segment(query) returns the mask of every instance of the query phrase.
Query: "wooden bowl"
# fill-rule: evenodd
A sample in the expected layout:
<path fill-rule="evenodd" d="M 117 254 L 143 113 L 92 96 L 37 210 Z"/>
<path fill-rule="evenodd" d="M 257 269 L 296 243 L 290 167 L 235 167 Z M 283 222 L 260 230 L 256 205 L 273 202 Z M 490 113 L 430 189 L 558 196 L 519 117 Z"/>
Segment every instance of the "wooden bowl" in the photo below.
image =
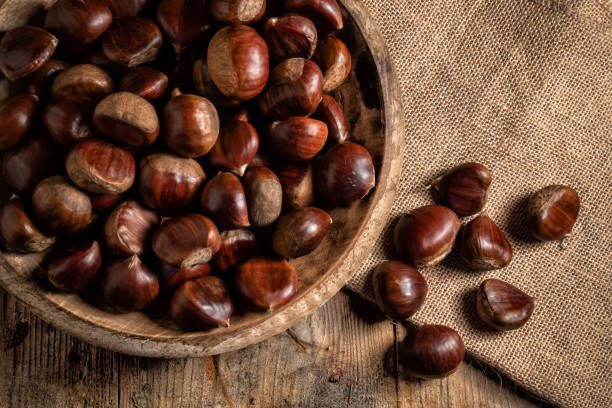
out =
<path fill-rule="evenodd" d="M 263 340 L 283 331 L 314 311 L 332 297 L 351 277 L 358 269 L 384 226 L 396 192 L 403 150 L 403 124 L 399 88 L 383 38 L 358 0 L 342 0 L 345 28 L 338 34 L 352 52 L 353 70 L 348 81 L 333 94 L 343 106 L 352 139 L 365 146 L 373 156 L 377 172 L 376 189 L 358 205 L 330 211 L 334 221 L 324 242 L 310 255 L 291 261 L 299 275 L 299 290 L 297 296 L 287 305 L 271 313 L 250 313 L 232 317 L 230 328 L 216 329 L 204 332 L 183 332 L 167 316 L 167 306 L 162 303 L 141 313 L 111 314 L 88 304 L 76 295 L 56 292 L 44 284 L 46 272 L 40 266 L 45 254 L 18 255 L 0 252 L 0 284 L 11 294 L 33 308 L 42 319 L 85 341 L 111 350 L 134 355 L 166 358 L 211 355 L 232 351 Z"/>

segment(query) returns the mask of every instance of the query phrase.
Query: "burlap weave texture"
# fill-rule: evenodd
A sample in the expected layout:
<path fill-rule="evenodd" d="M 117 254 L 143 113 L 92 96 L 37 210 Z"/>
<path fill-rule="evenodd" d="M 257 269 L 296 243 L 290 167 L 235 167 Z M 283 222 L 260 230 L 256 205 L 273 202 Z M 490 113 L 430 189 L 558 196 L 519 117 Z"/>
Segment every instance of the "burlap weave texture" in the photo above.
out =
<path fill-rule="evenodd" d="M 439 266 L 421 270 L 431 286 L 426 304 L 413 318 L 418 323 L 441 323 L 458 329 L 471 353 L 531 390 L 563 406 L 586 407 L 612 407 L 612 172 L 612 2 L 608 0 L 424 0 L 363 0 L 385 38 L 397 72 L 403 96 L 406 126 L 406 147 L 401 181 L 388 226 L 362 267 L 347 287 L 372 299 L 368 275 L 379 262 L 393 257 L 389 234 L 396 218 L 409 209 L 433 202 L 426 187 L 431 180 L 453 166 L 466 161 L 478 161 L 488 166 L 494 175 L 487 211 L 493 220 L 508 234 L 516 256 L 508 268 L 485 273 L 468 272 L 454 253 Z M 542 243 L 531 240 L 524 224 L 525 197 L 544 186 L 555 183 L 569 184 L 579 192 L 583 207 L 572 237 L 562 243 Z M 488 330 L 475 315 L 475 292 L 481 280 L 495 276 L 516 285 L 538 299 L 534 315 L 526 326 L 513 332 L 499 333 Z"/>

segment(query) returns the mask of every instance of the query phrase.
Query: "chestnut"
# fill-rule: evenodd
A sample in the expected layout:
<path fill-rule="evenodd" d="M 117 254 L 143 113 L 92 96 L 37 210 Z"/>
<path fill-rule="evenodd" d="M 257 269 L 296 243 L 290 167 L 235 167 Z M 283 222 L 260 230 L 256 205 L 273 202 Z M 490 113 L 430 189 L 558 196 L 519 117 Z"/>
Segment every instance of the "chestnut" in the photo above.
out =
<path fill-rule="evenodd" d="M 311 118 L 319 120 L 327 124 L 328 130 L 328 144 L 338 144 L 346 142 L 349 138 L 348 127 L 344 115 L 342 106 L 330 95 L 323 95 L 321 102 L 315 112 L 311 116 Z"/>
<path fill-rule="evenodd" d="M 487 279 L 481 283 L 477 296 L 477 312 L 480 318 L 486 323 L 495 329 L 504 331 L 516 329 L 524 325 L 528 320 L 532 314 L 535 304 L 535 299 L 525 293 L 514 286 L 498 279 Z"/>
<path fill-rule="evenodd" d="M 268 79 L 269 69 L 269 62 L 268 47 L 265 41 L 253 28 L 242 25 L 231 25 L 222 28 L 215 34 L 208 45 L 207 62 L 209 73 L 212 80 L 221 93 L 227 97 L 244 101 L 251 99 L 258 95 L 264 88 Z"/>
<path fill-rule="evenodd" d="M 163 73 L 155 69 L 145 66 L 141 66 L 130 69 L 122 78 L 119 83 L 119 90 L 125 92 L 130 92 L 150 101 L 160 99 L 165 93 L 168 83 L 168 77 Z"/>
<path fill-rule="evenodd" d="M 375 171 L 372 158 L 365 148 L 355 143 L 344 143 L 332 147 L 322 158 L 317 176 L 317 184 L 319 192 L 328 203 L 334 206 L 349 206 L 365 197 L 375 185 Z"/>
<path fill-rule="evenodd" d="M 25 211 L 19 198 L 12 198 L 0 207 L 0 237 L 6 249 L 10 251 L 15 251 L 24 253 L 37 252 L 41 252 L 52 246 L 55 242 L 55 238 L 46 235 L 40 231 Z"/>
<path fill-rule="evenodd" d="M 22 78 L 36 71 L 44 64 L 48 61 L 55 51 L 58 42 L 57 38 L 42 28 L 31 26 L 21 26 L 10 30 L 3 35 L 0 41 L 0 69 L 7 78 L 12 81 Z"/>
<path fill-rule="evenodd" d="M 421 307 L 425 301 L 428 290 L 428 286 L 422 274 L 415 268 L 400 261 L 386 261 L 377 266 L 372 275 L 372 285 L 377 305 L 383 313 L 391 319 L 398 320 L 410 319 Z"/>
<path fill-rule="evenodd" d="M 322 98 L 323 75 L 320 69 L 314 62 L 301 58 L 291 58 L 280 63 L 273 70 L 267 87 L 258 100 L 259 107 L 262 114 L 271 119 L 283 119 L 292 116 L 308 116 L 316 110 Z"/>
<path fill-rule="evenodd" d="M 210 11 L 207 2 L 199 0 L 160 0 L 157 10 L 157 20 L 165 34 L 169 38 L 177 54 L 186 47 L 194 44 L 205 37 L 211 29 L 211 22 Z"/>
<path fill-rule="evenodd" d="M 277 220 L 281 213 L 282 208 L 283 196 L 282 187 L 278 178 L 274 172 L 265 167 L 251 167 L 245 173 L 242 181 L 247 198 L 249 219 L 252 226 L 258 228 L 266 227 L 271 225 Z"/>
<path fill-rule="evenodd" d="M 138 15 L 142 11 L 149 1 L 150 0 L 104 0 L 107 5 L 115 18 L 118 18 Z"/>
<path fill-rule="evenodd" d="M 276 253 L 285 258 L 291 259 L 303 256 L 310 253 L 318 247 L 324 238 L 332 222 L 331 217 L 324 211 L 318 208 L 312 207 L 306 207 L 302 208 L 297 208 L 282 216 L 276 224 L 272 237 L 272 246 Z"/>
<path fill-rule="evenodd" d="M 153 237 L 153 250 L 158 257 L 165 262 L 178 267 L 183 268 L 199 264 L 207 263 L 220 248 L 221 242 L 218 230 L 214 223 L 208 218 L 199 214 L 187 214 L 164 221 Z"/>
<path fill-rule="evenodd" d="M 193 83 L 198 93 L 202 96 L 212 101 L 216 106 L 225 107 L 233 107 L 243 102 L 239 99 L 230 98 L 222 94 L 212 80 L 209 73 L 208 66 L 205 60 L 199 59 L 194 63 L 193 72 Z"/>
<path fill-rule="evenodd" d="M 304 207 L 310 205 L 314 200 L 314 182 L 313 171 L 311 163 L 306 162 L 304 163 L 296 163 L 286 164 L 276 167 L 275 170 L 281 184 L 283 193 L 283 208 L 287 208 Z"/>
<path fill-rule="evenodd" d="M 407 335 L 400 348 L 400 356 L 402 365 L 409 374 L 416 377 L 426 379 L 431 379 L 442 378 L 450 375 L 456 371 L 464 358 L 465 350 L 464 344 L 460 336 L 456 331 L 449 327 L 441 325 L 423 325 Z"/>
<path fill-rule="evenodd" d="M 100 139 L 90 138 L 78 142 L 69 153 L 66 160 L 66 170 L 68 175 L 73 182 L 86 191 L 99 194 L 114 194 L 126 192 L 133 184 L 135 179 L 135 161 L 131 154 L 123 149 Z"/>
<path fill-rule="evenodd" d="M 165 127 L 163 134 L 163 139 L 168 148 L 177 154 L 191 158 L 203 156 L 211 150 L 217 141 L 219 134 L 219 120 L 217 111 L 214 105 L 205 98 L 195 95 L 176 92 L 166 105 L 163 111 L 163 116 Z"/>
<path fill-rule="evenodd" d="M 396 252 L 402 260 L 415 267 L 430 266 L 438 264 L 450 253 L 460 227 L 460 223 L 456 214 L 446 207 L 435 205 L 429 205 L 412 210 L 402 216 L 394 228 L 393 235 L 393 244 Z"/>
<path fill-rule="evenodd" d="M 219 170 L 224 171 L 230 171 L 240 176 L 243 175 L 247 167 L 257 152 L 259 145 L 259 138 L 256 130 L 250 123 L 242 121 L 238 121 L 221 128 L 217 141 L 208 153 L 206 157 L 209 163 Z"/>
<path fill-rule="evenodd" d="M 84 289 L 97 275 L 102 265 L 102 256 L 99 244 L 95 240 L 78 244 L 74 247 L 51 254 L 48 263 L 48 280 L 58 289 L 69 292 L 78 292 Z"/>
<path fill-rule="evenodd" d="M 298 287 L 298 278 L 297 273 L 290 263 L 286 261 L 267 257 L 255 257 L 241 264 L 238 268 L 235 275 L 235 282 L 236 288 L 240 296 L 249 306 L 266 311 L 273 311 L 286 304 L 296 295 Z"/>
<path fill-rule="evenodd" d="M 285 3 L 285 9 L 287 12 L 300 14 L 305 16 L 314 22 L 319 32 L 323 34 L 343 29 L 342 12 L 336 0 L 287 0 Z"/>
<path fill-rule="evenodd" d="M 283 120 L 274 122 L 268 127 L 267 138 L 267 147 L 271 154 L 279 160 L 283 160 L 296 162 L 307 161 L 311 159 L 320 152 L 326 143 L 328 130 L 326 124 L 317 120 L 305 117 L 298 116 L 294 116 Z"/>
<path fill-rule="evenodd" d="M 51 94 L 54 99 L 60 99 L 75 94 L 87 96 L 97 101 L 111 93 L 114 85 L 112 78 L 103 69 L 91 64 L 79 64 L 62 71 L 56 76 L 52 83 Z"/>
<path fill-rule="evenodd" d="M 209 181 L 204 187 L 201 194 L 201 206 L 204 213 L 211 217 L 220 230 L 235 228 L 249 227 L 250 226 L 246 196 L 239 179 L 233 173 L 220 173 Z"/>
<path fill-rule="evenodd" d="M 133 200 L 128 200 L 121 203 L 110 215 L 105 224 L 104 231 L 105 242 L 108 249 L 118 256 L 126 256 L 137 255 L 141 256 L 150 248 L 153 236 L 160 222 L 160 217 L 154 212 L 143 207 L 137 202 Z"/>
<path fill-rule="evenodd" d="M 0 151 L 9 149 L 21 141 L 31 126 L 38 103 L 38 97 L 30 94 L 17 94 L 0 101 Z"/>
<path fill-rule="evenodd" d="M 182 210 L 189 206 L 198 192 L 206 177 L 200 165 L 193 159 L 184 158 L 165 153 L 153 153 L 144 157 L 139 163 L 138 182 L 138 190 L 144 202 L 150 207 L 164 213 L 174 213 Z"/>
<path fill-rule="evenodd" d="M 484 270 L 499 269 L 508 265 L 512 259 L 513 254 L 511 246 L 503 231 L 485 214 L 475 218 L 463 228 L 458 240 L 459 253 L 466 264 L 473 270 Z"/>
<path fill-rule="evenodd" d="M 53 176 L 43 180 L 34 188 L 32 199 L 32 207 L 37 219 L 44 228 L 53 234 L 60 235 L 68 235 L 76 232 L 86 227 L 90 222 L 92 210 L 91 202 L 87 194 L 77 188 L 65 176 Z"/>
<path fill-rule="evenodd" d="M 107 5 L 103 0 L 58 0 L 46 12 L 44 23 L 45 28 L 56 35 L 60 41 L 61 47 L 70 52 L 77 52 L 82 51 L 86 48 L 104 33 L 110 27 L 113 18 L 111 11 Z"/>
<path fill-rule="evenodd" d="M 313 54 L 317 45 L 317 32 L 314 23 L 306 17 L 295 14 L 290 14 L 285 16 L 269 18 L 263 26 L 262 34 L 269 47 L 271 58 L 276 61 L 282 61 L 291 58 L 302 58 L 309 59 Z"/>
<path fill-rule="evenodd" d="M 256 235 L 251 231 L 247 229 L 238 229 L 234 230 L 227 230 L 221 233 L 221 246 L 219 250 L 212 259 L 211 262 L 217 272 L 225 273 L 247 260 L 256 256 L 258 252 L 258 247 Z"/>
<path fill-rule="evenodd" d="M 92 205 L 92 211 L 95 213 L 99 213 L 108 211 L 115 208 L 123 199 L 123 194 L 98 194 L 90 193 L 89 195 Z"/>
<path fill-rule="evenodd" d="M 173 319 L 182 327 L 187 330 L 202 330 L 214 327 L 229 327 L 230 318 L 233 314 L 234 308 L 229 292 L 224 281 L 217 277 L 213 276 L 207 276 L 196 280 L 185 282 L 177 288 L 170 304 L 170 313 Z"/>
<path fill-rule="evenodd" d="M 534 237 L 540 240 L 546 241 L 553 240 L 559 240 L 567 236 L 571 233 L 572 228 L 578 217 L 580 208 L 580 200 L 576 191 L 570 187 L 562 185 L 550 185 L 540 190 L 531 196 L 528 201 L 526 215 L 528 228 Z"/>
<path fill-rule="evenodd" d="M 321 69 L 324 78 L 323 83 L 323 92 L 330 92 L 336 89 L 344 83 L 348 77 L 351 71 L 351 56 L 350 52 L 344 43 L 336 37 L 332 36 L 328 36 L 320 41 L 313 56 L 313 60 L 318 64 Z"/>
<path fill-rule="evenodd" d="M 48 133 L 55 141 L 65 146 L 70 147 L 80 140 L 91 137 L 93 133 L 92 118 L 95 105 L 93 100 L 86 96 L 75 94 L 52 102 L 46 107 L 43 113 L 43 122 Z"/>
<path fill-rule="evenodd" d="M 63 161 L 59 148 L 48 136 L 41 134 L 36 134 L 27 138 L 11 149 L 5 152 L 2 163 L 2 178 L 8 187 L 14 192 L 24 197 L 29 196 L 34 188 L 42 179 L 59 173 L 63 166 Z"/>
<path fill-rule="evenodd" d="M 481 211 L 484 207 L 487 201 L 488 193 L 492 178 L 490 171 L 484 166 L 480 164 L 471 162 L 460 165 L 451 170 L 443 176 L 435 180 L 432 184 L 435 190 L 439 193 L 442 204 L 450 208 L 460 216 L 466 216 L 475 214 Z"/>
<path fill-rule="evenodd" d="M 210 274 L 211 270 L 211 266 L 207 263 L 194 265 L 183 268 L 180 268 L 160 260 L 158 260 L 155 271 L 159 281 L 161 290 L 163 291 L 167 291 L 185 282 L 195 280 Z"/>
<path fill-rule="evenodd" d="M 140 310 L 155 299 L 159 292 L 159 283 L 157 278 L 151 271 L 140 259 L 136 254 L 131 257 L 124 259 L 117 259 L 112 261 L 105 265 L 102 271 L 102 278 L 100 284 L 102 295 L 106 303 L 117 312 L 130 312 Z"/>
<path fill-rule="evenodd" d="M 221 22 L 233 24 L 251 24 L 259 20 L 263 15 L 266 9 L 266 0 L 211 0 L 210 5 L 213 17 L 217 20 Z"/>
<path fill-rule="evenodd" d="M 115 20 L 103 36 L 101 42 L 102 50 L 105 56 L 111 61 L 127 67 L 132 67 L 154 61 L 156 59 L 162 44 L 162 35 L 160 30 L 155 23 L 146 18 L 138 16 L 121 17 Z"/>
<path fill-rule="evenodd" d="M 41 98 L 46 98 L 49 94 L 51 89 L 51 85 L 56 76 L 69 67 L 66 63 L 55 60 L 50 60 L 45 63 L 35 72 L 30 77 L 28 83 L 28 92 Z"/>
<path fill-rule="evenodd" d="M 98 103 L 95 109 L 93 119 L 96 129 L 109 138 L 124 145 L 137 147 L 149 145 L 155 141 L 159 133 L 160 127 L 159 120 L 155 108 L 145 99 L 135 94 L 128 92 L 117 92 L 108 96 Z"/>

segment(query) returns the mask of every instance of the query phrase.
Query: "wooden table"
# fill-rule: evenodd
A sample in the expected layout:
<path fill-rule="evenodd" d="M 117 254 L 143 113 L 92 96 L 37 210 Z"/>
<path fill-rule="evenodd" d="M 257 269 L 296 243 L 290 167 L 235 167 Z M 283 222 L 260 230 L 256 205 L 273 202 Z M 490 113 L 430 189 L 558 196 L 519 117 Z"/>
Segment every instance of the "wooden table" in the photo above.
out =
<path fill-rule="evenodd" d="M 0 289 L 0 318 L 2 325 L 0 368 L 0 408 L 121 407 L 141 408 L 156 407 L 204 408 L 209 407 L 529 407 L 535 403 L 518 396 L 515 387 L 506 387 L 506 380 L 489 372 L 487 377 L 477 362 L 462 365 L 459 371 L 448 379 L 427 381 L 407 380 L 398 370 L 396 360 L 399 339 L 403 338 L 406 329 L 381 319 L 374 306 L 344 292 L 338 294 L 316 313 L 280 335 L 261 343 L 233 353 L 206 358 L 164 360 L 141 358 L 118 354 L 84 343 L 48 325 L 33 315 L 30 309 Z"/>

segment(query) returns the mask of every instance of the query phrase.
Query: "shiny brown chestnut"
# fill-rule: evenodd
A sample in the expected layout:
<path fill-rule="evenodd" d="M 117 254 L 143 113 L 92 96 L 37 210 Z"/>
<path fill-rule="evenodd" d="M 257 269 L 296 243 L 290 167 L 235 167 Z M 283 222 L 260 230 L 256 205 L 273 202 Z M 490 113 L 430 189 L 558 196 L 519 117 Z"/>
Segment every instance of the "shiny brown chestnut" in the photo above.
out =
<path fill-rule="evenodd" d="M 221 29 L 214 35 L 209 44 L 207 54 L 207 64 L 211 79 L 222 94 L 231 99 L 248 100 L 258 95 L 264 88 L 268 79 L 269 71 L 269 62 L 268 47 L 265 41 L 253 28 L 242 25 L 230 25 Z"/>
<path fill-rule="evenodd" d="M 117 18 L 111 25 L 103 36 L 101 42 L 102 50 L 105 56 L 111 61 L 127 67 L 132 67 L 154 61 L 156 59 L 163 42 L 161 32 L 157 25 L 147 18 L 136 16 Z"/>
<path fill-rule="evenodd" d="M 438 191 L 442 204 L 450 208 L 460 216 L 466 216 L 475 214 L 481 211 L 484 207 L 487 201 L 489 188 L 492 180 L 491 172 L 484 166 L 480 164 L 471 162 L 460 165 L 451 170 L 443 176 L 433 181 L 432 186 Z"/>
<path fill-rule="evenodd" d="M 157 9 L 157 20 L 160 26 L 172 44 L 177 54 L 186 47 L 194 44 L 205 37 L 211 29 L 211 20 L 210 11 L 207 2 L 199 0 L 161 0 Z"/>
<path fill-rule="evenodd" d="M 349 206 L 365 197 L 375 185 L 375 171 L 372 158 L 368 151 L 362 146 L 355 143 L 343 143 L 333 147 L 324 155 L 319 167 L 317 177 L 317 184 L 319 192 L 328 203 L 335 206 Z"/>
<path fill-rule="evenodd" d="M 222 94 L 212 80 L 209 73 L 208 66 L 205 60 L 199 59 L 194 63 L 193 72 L 193 83 L 198 93 L 202 96 L 212 101 L 216 106 L 225 107 L 234 107 L 242 102 L 240 99 L 230 98 Z"/>
<path fill-rule="evenodd" d="M 150 207 L 166 214 L 179 212 L 189 206 L 199 191 L 206 177 L 202 168 L 195 160 L 164 153 L 153 153 L 144 157 L 139 163 L 138 182 L 138 191 L 144 202 Z"/>
<path fill-rule="evenodd" d="M 465 355 L 465 346 L 460 336 L 456 331 L 449 327 L 441 325 L 423 325 L 407 335 L 401 346 L 400 351 L 401 364 L 405 369 L 407 373 L 418 378 L 429 379 L 443 378 L 450 375 L 456 371 L 460 365 Z"/>
<path fill-rule="evenodd" d="M 292 58 L 279 63 L 271 73 L 267 88 L 258 99 L 259 108 L 263 115 L 271 119 L 282 119 L 294 116 L 308 116 L 316 110 L 322 98 L 323 75 L 316 63 L 302 58 Z"/>
<path fill-rule="evenodd" d="M 102 277 L 100 283 L 103 299 L 111 308 L 120 313 L 136 311 L 140 310 L 155 299 L 159 292 L 159 283 L 157 277 L 151 271 L 140 259 L 136 254 L 129 258 L 114 260 L 105 265 L 101 273 Z"/>
<path fill-rule="evenodd" d="M 91 241 L 78 244 L 74 247 L 51 254 L 48 263 L 48 280 L 58 289 L 69 292 L 79 292 L 89 285 L 97 275 L 102 265 L 102 255 L 99 244 L 95 241 Z"/>
<path fill-rule="evenodd" d="M 276 167 L 275 170 L 281 184 L 283 193 L 283 208 L 292 208 L 309 206 L 314 200 L 314 174 L 312 166 L 309 161 L 304 163 L 296 163 L 286 164 Z"/>
<path fill-rule="evenodd" d="M 503 331 L 516 329 L 524 325 L 531 316 L 535 306 L 535 299 L 525 293 L 512 285 L 497 279 L 487 279 L 481 283 L 477 296 L 477 311 L 480 318 L 492 327 Z"/>
<path fill-rule="evenodd" d="M 145 66 L 141 66 L 130 69 L 121 79 L 118 86 L 119 87 L 119 91 L 130 92 L 150 101 L 160 99 L 164 94 L 167 88 L 168 82 L 168 77 L 162 72 L 150 67 Z"/>
<path fill-rule="evenodd" d="M 48 61 L 55 51 L 58 42 L 57 38 L 42 28 L 31 26 L 20 26 L 5 33 L 0 41 L 0 69 L 7 78 L 12 81 L 22 78 L 36 71 L 44 64 Z"/>
<path fill-rule="evenodd" d="M 69 153 L 66 160 L 66 171 L 71 180 L 79 187 L 89 192 L 99 194 L 116 194 L 125 192 L 134 184 L 136 170 L 134 158 L 128 151 L 100 139 L 90 138 L 78 142 Z"/>
<path fill-rule="evenodd" d="M 323 34 L 343 29 L 343 25 L 342 12 L 336 0 L 287 0 L 285 3 L 285 11 L 304 15 L 314 22 L 319 32 Z"/>
<path fill-rule="evenodd" d="M 52 83 L 51 94 L 54 99 L 60 99 L 75 94 L 87 96 L 97 101 L 103 98 L 112 92 L 114 85 L 112 78 L 102 69 L 92 64 L 79 64 L 62 71 L 56 76 Z"/>
<path fill-rule="evenodd" d="M 95 213 L 99 213 L 108 211 L 115 208 L 123 199 L 123 194 L 98 194 L 90 193 L 89 195 L 92 205 L 92 211 Z"/>
<path fill-rule="evenodd" d="M 70 52 L 77 52 L 82 51 L 86 48 L 104 33 L 109 27 L 113 19 L 111 11 L 107 5 L 103 0 L 58 0 L 46 12 L 44 23 L 45 28 L 56 35 L 60 41 L 61 48 Z"/>
<path fill-rule="evenodd" d="M 458 244 L 460 256 L 469 267 L 474 270 L 486 270 L 499 269 L 508 265 L 512 259 L 513 255 L 511 245 L 502 230 L 485 214 L 475 218 L 463 228 L 458 239 Z"/>
<path fill-rule="evenodd" d="M 68 235 L 76 232 L 88 226 L 91 218 L 92 210 L 91 202 L 87 194 L 80 190 L 75 186 L 64 176 L 53 176 L 43 180 L 34 188 L 32 199 L 32 207 L 37 219 L 46 230 L 56 235 Z"/>
<path fill-rule="evenodd" d="M 48 133 L 55 141 L 65 146 L 70 147 L 80 140 L 93 136 L 93 129 L 92 118 L 95 106 L 94 102 L 91 98 L 81 95 L 75 94 L 52 102 L 48 104 L 43 113 L 43 122 Z"/>
<path fill-rule="evenodd" d="M 272 237 L 272 246 L 276 253 L 285 258 L 291 259 L 303 256 L 315 250 L 320 244 L 324 238 L 332 222 L 331 217 L 324 211 L 318 208 L 312 207 L 306 207 L 302 208 L 297 208 L 282 216 L 276 224 Z"/>
<path fill-rule="evenodd" d="M 183 268 L 177 267 L 160 260 L 158 260 L 155 271 L 159 281 L 161 290 L 163 291 L 167 291 L 185 282 L 195 280 L 208 275 L 211 273 L 211 266 L 207 263 L 190 266 Z"/>
<path fill-rule="evenodd" d="M 211 217 L 220 230 L 235 228 L 249 227 L 248 207 L 245 192 L 238 178 L 232 173 L 225 173 L 219 174 L 210 180 L 204 187 L 201 194 L 201 207 L 205 214 Z"/>
<path fill-rule="evenodd" d="M 217 277 L 213 276 L 207 276 L 196 280 L 185 282 L 177 288 L 170 304 L 170 313 L 173 319 L 182 327 L 187 330 L 203 330 L 215 327 L 229 327 L 230 323 L 230 318 L 233 314 L 234 310 L 234 306 L 228 290 L 224 281 Z"/>
<path fill-rule="evenodd" d="M 313 54 L 317 45 L 317 32 L 314 23 L 306 17 L 295 14 L 290 14 L 285 16 L 269 18 L 263 26 L 262 34 L 269 47 L 271 58 L 276 61 L 282 61 L 291 58 L 302 58 L 309 59 Z"/>
<path fill-rule="evenodd" d="M 580 206 L 580 200 L 576 191 L 570 187 L 562 185 L 550 185 L 540 190 L 530 197 L 527 206 L 526 216 L 528 228 L 535 238 L 545 241 L 562 239 L 570 234 L 573 226 L 576 221 L 579 214 Z"/>
<path fill-rule="evenodd" d="M 321 151 L 325 144 L 327 139 L 327 125 L 320 121 L 305 117 L 297 116 L 293 116 L 286 119 L 274 122 L 268 126 L 266 147 L 273 156 L 280 160 L 296 162 L 308 161 Z"/>
<path fill-rule="evenodd" d="M 30 76 L 28 83 L 28 92 L 41 98 L 46 98 L 49 94 L 51 89 L 51 85 L 56 76 L 69 67 L 66 63 L 55 60 L 50 60 L 45 63 L 35 72 Z"/>
<path fill-rule="evenodd" d="M 0 207 L 0 237 L 6 249 L 10 251 L 14 251 L 24 253 L 37 252 L 41 252 L 52 246 L 55 242 L 55 238 L 47 235 L 40 231 L 26 212 L 18 198 L 12 198 Z"/>
<path fill-rule="evenodd" d="M 265 167 L 250 167 L 244 175 L 242 182 L 247 198 L 249 219 L 252 226 L 258 228 L 267 227 L 271 225 L 277 220 L 281 213 L 283 200 L 283 194 L 282 187 L 278 178 L 273 171 Z"/>
<path fill-rule="evenodd" d="M 229 171 L 233 172 L 239 176 L 243 175 L 247 167 L 257 152 L 259 145 L 259 137 L 256 130 L 250 123 L 242 121 L 236 121 L 234 123 L 221 127 L 217 141 L 208 153 L 206 157 L 207 161 L 217 169 L 221 171 Z"/>
<path fill-rule="evenodd" d="M 328 36 L 320 41 L 313 56 L 313 60 L 318 64 L 321 69 L 324 78 L 323 83 L 323 92 L 330 92 L 336 89 L 344 83 L 350 74 L 352 66 L 350 52 L 344 43 L 336 37 L 332 36 Z"/>
<path fill-rule="evenodd" d="M 150 0 L 104 0 L 107 5 L 115 18 L 118 18 L 138 15 L 142 11 L 149 1 Z"/>
<path fill-rule="evenodd" d="M 160 131 L 160 126 L 158 117 L 155 109 L 152 104 L 142 97 L 129 92 L 117 92 L 108 96 L 98 103 L 94 111 L 93 120 L 96 129 L 109 138 L 124 145 L 136 147 L 149 145 L 155 141 Z"/>
<path fill-rule="evenodd" d="M 105 242 L 108 249 L 118 256 L 126 256 L 137 255 L 142 256 L 151 246 L 152 238 L 160 223 L 160 218 L 155 212 L 145 208 L 136 201 L 132 200 L 127 200 L 120 204 L 110 215 L 105 223 L 104 232 Z"/>
<path fill-rule="evenodd" d="M 258 252 L 258 247 L 256 235 L 251 231 L 247 229 L 238 229 L 234 230 L 227 230 L 221 233 L 221 246 L 219 250 L 212 259 L 211 262 L 217 272 L 225 273 L 247 260 L 256 256 Z"/>
<path fill-rule="evenodd" d="M 37 134 L 26 138 L 20 143 L 5 153 L 2 162 L 2 178 L 10 190 L 18 194 L 23 197 L 29 196 L 34 188 L 42 179 L 59 173 L 63 166 L 63 159 L 59 147 L 48 136 L 41 134 Z"/>
<path fill-rule="evenodd" d="M 393 235 L 393 244 L 396 252 L 402 260 L 411 265 L 417 267 L 436 265 L 444 259 L 451 251 L 460 227 L 460 223 L 456 214 L 446 207 L 435 205 L 428 205 L 413 210 L 402 216 L 394 228 Z"/>
<path fill-rule="evenodd" d="M 263 15 L 266 9 L 266 0 L 211 0 L 210 5 L 213 17 L 217 20 L 221 22 L 233 24 L 251 24 L 259 20 Z"/>
<path fill-rule="evenodd" d="M 273 258 L 263 257 L 255 257 L 241 264 L 238 268 L 235 275 L 235 285 L 240 297 L 250 306 L 254 308 L 270 312 L 275 310 L 291 301 L 297 292 L 298 286 L 298 278 L 297 273 L 290 263 L 286 261 Z"/>
<path fill-rule="evenodd" d="M 377 305 L 383 313 L 391 319 L 398 320 L 410 319 L 421 307 L 425 301 L 428 290 L 428 286 L 422 274 L 415 268 L 400 261 L 386 261 L 377 266 L 372 275 L 372 285 Z"/>
<path fill-rule="evenodd" d="M 338 144 L 346 142 L 349 138 L 348 127 L 344 115 L 342 106 L 330 95 L 323 95 L 321 102 L 318 108 L 311 116 L 311 118 L 319 120 L 327 124 L 328 130 L 328 144 Z"/>
<path fill-rule="evenodd" d="M 153 237 L 153 250 L 158 257 L 165 262 L 178 267 L 183 268 L 208 262 L 220 248 L 221 242 L 218 229 L 212 221 L 208 218 L 199 214 L 187 214 L 164 221 Z"/>
<path fill-rule="evenodd" d="M 0 101 L 0 151 L 9 149 L 21 141 L 31 126 L 38 103 L 38 96 L 23 93 L 12 96 Z"/>
<path fill-rule="evenodd" d="M 217 111 L 214 105 L 206 98 L 190 94 L 182 94 L 177 90 L 163 110 L 163 118 L 165 126 L 163 134 L 163 139 L 168 148 L 177 154 L 191 158 L 201 157 L 210 151 L 218 140 L 220 124 Z"/>

